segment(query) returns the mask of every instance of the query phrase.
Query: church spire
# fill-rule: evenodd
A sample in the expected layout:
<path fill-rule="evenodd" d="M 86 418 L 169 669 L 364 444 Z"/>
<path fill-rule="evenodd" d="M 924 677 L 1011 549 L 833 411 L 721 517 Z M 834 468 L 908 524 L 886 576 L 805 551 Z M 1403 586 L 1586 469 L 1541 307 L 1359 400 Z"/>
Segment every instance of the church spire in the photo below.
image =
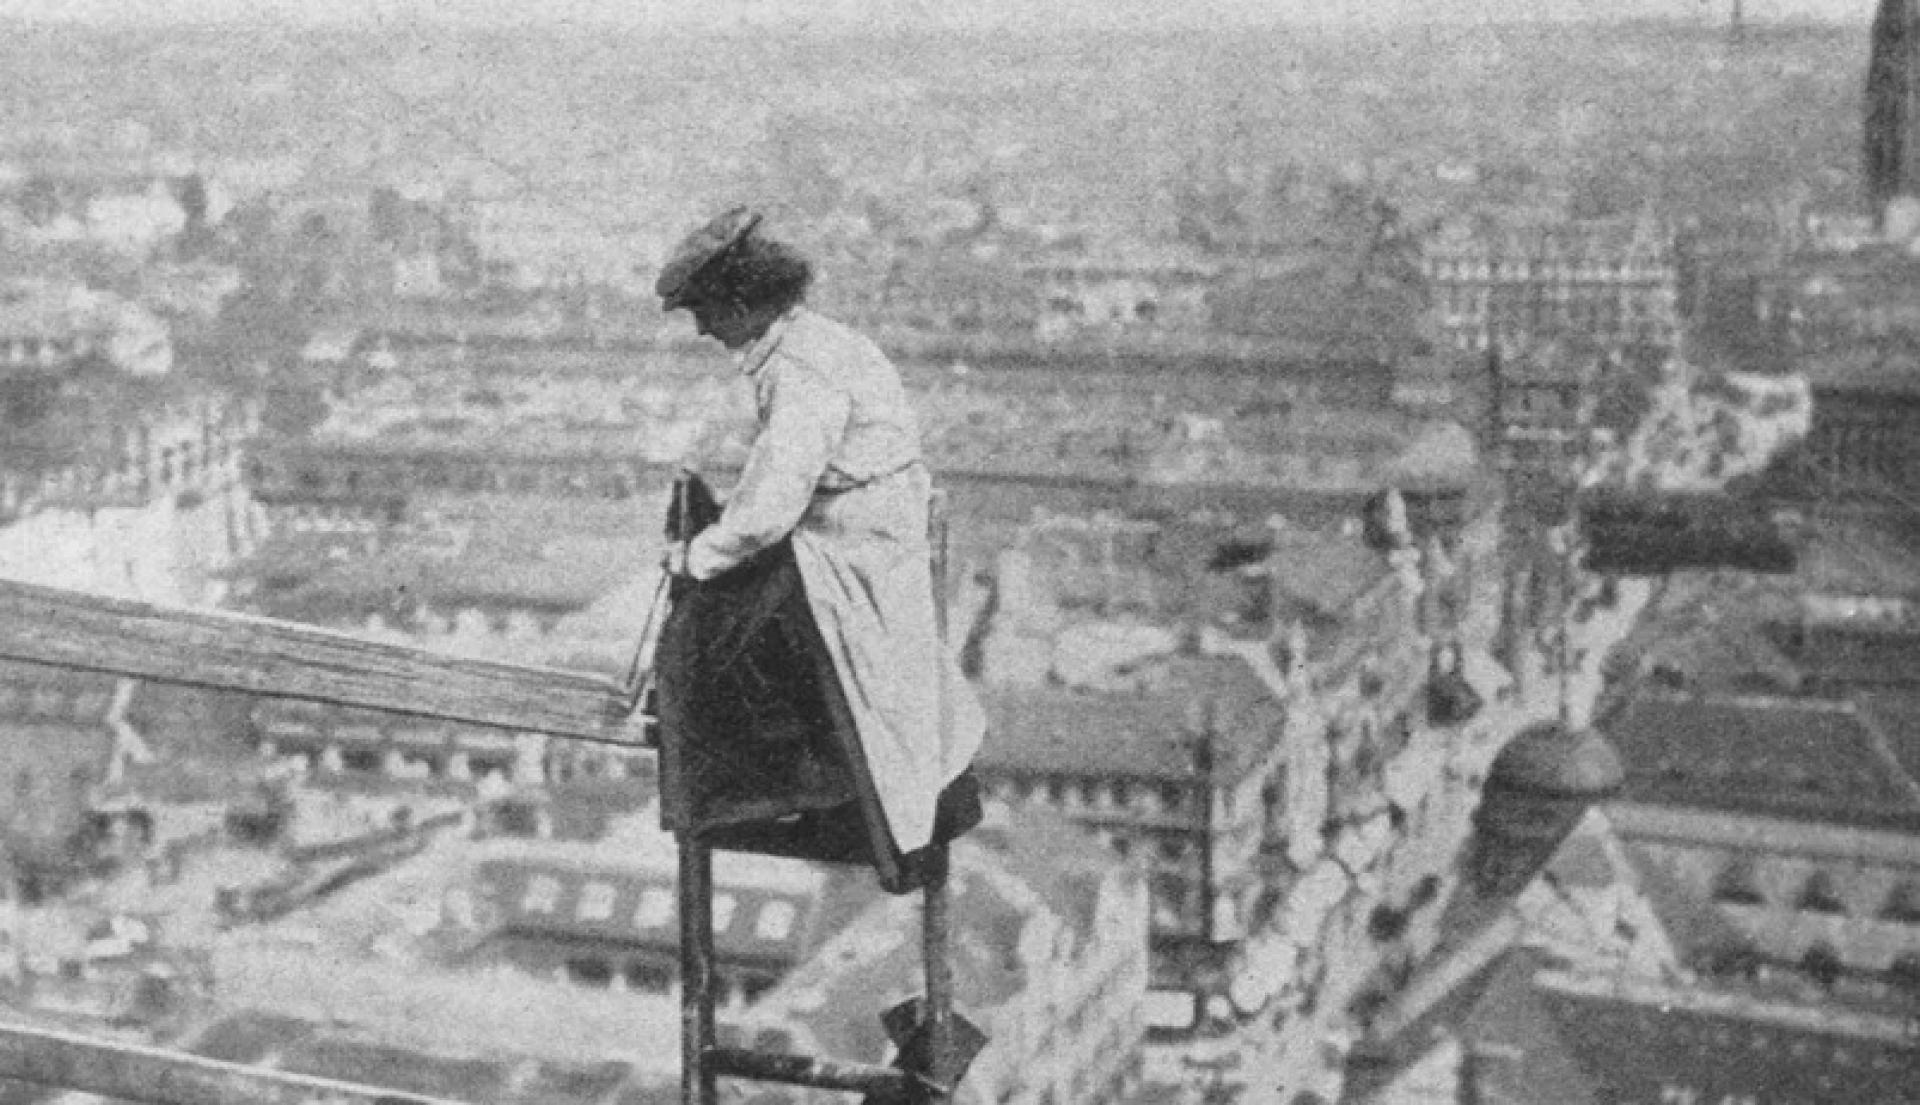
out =
<path fill-rule="evenodd" d="M 1887 202 L 1898 196 L 1920 194 L 1920 149 L 1916 149 L 1916 95 L 1920 93 L 1920 82 L 1915 79 L 1920 57 L 1920 27 L 1915 26 L 1912 0 L 1881 0 L 1871 30 L 1871 50 L 1866 91 L 1864 127 L 1864 171 L 1869 205 L 1877 222 L 1884 219 Z"/>

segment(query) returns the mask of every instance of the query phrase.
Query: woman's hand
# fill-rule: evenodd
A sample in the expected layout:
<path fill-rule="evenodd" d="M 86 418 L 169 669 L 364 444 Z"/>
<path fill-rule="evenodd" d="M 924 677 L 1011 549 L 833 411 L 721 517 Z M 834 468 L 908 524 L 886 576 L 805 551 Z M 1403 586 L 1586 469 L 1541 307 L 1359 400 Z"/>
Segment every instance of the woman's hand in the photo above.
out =
<path fill-rule="evenodd" d="M 662 558 L 661 565 L 663 571 L 672 576 L 681 577 L 689 576 L 687 561 L 687 544 L 683 542 L 673 542 L 667 548 Z"/>

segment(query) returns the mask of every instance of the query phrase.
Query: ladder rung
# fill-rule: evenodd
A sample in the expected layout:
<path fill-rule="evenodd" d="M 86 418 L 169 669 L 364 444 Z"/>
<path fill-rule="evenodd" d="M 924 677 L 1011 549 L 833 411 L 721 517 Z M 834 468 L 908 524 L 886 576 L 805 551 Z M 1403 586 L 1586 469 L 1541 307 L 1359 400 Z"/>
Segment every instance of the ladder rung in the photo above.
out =
<path fill-rule="evenodd" d="M 766 1052 L 738 1048 L 716 1047 L 706 1050 L 705 1060 L 710 1070 L 717 1075 L 876 1095 L 905 1096 L 913 1081 L 908 1073 L 896 1068 L 829 1058 Z"/>

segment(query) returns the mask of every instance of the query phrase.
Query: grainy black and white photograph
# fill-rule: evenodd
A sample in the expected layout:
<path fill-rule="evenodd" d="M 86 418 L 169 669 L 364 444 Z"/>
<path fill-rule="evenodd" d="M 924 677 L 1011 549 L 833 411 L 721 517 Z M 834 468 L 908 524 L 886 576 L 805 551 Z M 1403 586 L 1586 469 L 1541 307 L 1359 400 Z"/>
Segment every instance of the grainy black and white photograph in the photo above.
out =
<path fill-rule="evenodd" d="M 0 1105 L 1915 1105 L 1920 1102 L 1920 0 L 0 0 Z"/>

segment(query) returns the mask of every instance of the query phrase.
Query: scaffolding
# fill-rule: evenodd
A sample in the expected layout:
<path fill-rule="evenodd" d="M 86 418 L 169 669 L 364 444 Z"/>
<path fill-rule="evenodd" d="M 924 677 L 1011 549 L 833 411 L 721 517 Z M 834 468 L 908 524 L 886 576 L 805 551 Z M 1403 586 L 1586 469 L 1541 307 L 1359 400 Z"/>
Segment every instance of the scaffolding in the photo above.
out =
<path fill-rule="evenodd" d="M 542 733 L 561 739 L 646 748 L 653 719 L 637 709 L 633 685 L 583 673 L 440 654 L 273 619 L 178 608 L 22 583 L 0 582 L 0 658 L 173 684 L 400 713 L 422 718 Z M 679 834 L 682 1025 L 682 1098 L 684 1105 L 713 1105 L 720 1077 L 860 1093 L 873 1103 L 912 1105 L 949 1099 L 986 1037 L 954 1010 L 946 849 L 940 844 L 931 853 L 922 915 L 925 994 L 887 1010 L 880 1018 L 896 1051 L 891 1065 L 719 1046 L 715 1036 L 712 848 L 689 833 Z M 217 1061 L 179 1051 L 0 1024 L 0 1077 L 157 1105 L 290 1105 L 321 1100 L 378 1105 L 452 1105 L 417 1095 Z M 943 497 L 936 495 L 931 516 L 937 620 L 945 633 L 946 515 Z"/>

